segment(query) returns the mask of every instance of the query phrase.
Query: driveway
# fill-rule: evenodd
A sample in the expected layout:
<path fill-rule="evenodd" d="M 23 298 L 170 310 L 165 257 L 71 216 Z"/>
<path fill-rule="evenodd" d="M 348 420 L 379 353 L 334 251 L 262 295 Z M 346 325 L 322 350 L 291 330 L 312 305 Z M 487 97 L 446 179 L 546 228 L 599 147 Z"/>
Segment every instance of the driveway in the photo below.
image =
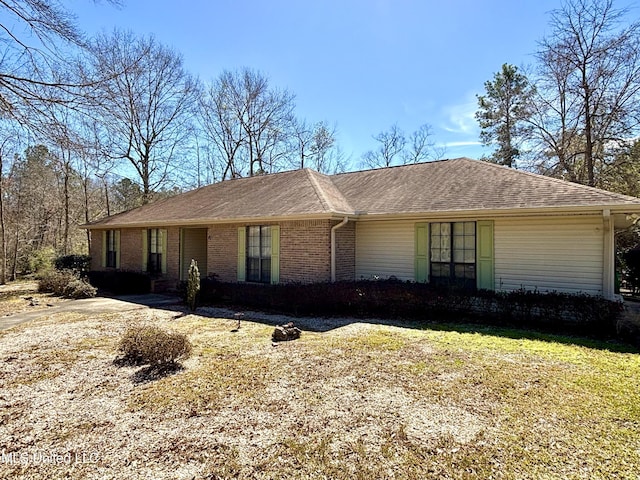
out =
<path fill-rule="evenodd" d="M 27 312 L 22 312 L 7 316 L 0 317 L 0 330 L 5 330 L 12 327 L 31 320 L 57 313 L 74 312 L 80 312 L 88 314 L 94 313 L 97 314 L 107 312 L 116 311 L 120 312 L 148 308 L 161 308 L 182 303 L 179 297 L 156 294 L 145 294 L 143 295 L 129 295 L 114 297 L 99 297 L 77 300 L 68 300 L 51 307 Z"/>

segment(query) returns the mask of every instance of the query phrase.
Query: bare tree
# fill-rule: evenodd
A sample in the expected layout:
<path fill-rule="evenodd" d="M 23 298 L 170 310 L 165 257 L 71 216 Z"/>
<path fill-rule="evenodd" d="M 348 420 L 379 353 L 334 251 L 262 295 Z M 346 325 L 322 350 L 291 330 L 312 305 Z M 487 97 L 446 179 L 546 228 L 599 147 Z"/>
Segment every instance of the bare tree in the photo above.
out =
<path fill-rule="evenodd" d="M 222 164 L 222 171 L 221 180 L 242 176 L 243 167 L 242 162 L 243 148 L 246 144 L 246 134 L 242 123 L 238 117 L 237 108 L 232 107 L 234 100 L 242 94 L 234 89 L 233 74 L 228 72 L 223 74 L 207 87 L 206 92 L 201 96 L 200 105 L 200 119 L 205 137 L 214 145 Z"/>
<path fill-rule="evenodd" d="M 439 159 L 443 157 L 446 151 L 446 147 L 439 147 L 433 138 L 432 127 L 428 124 L 423 124 L 409 136 L 408 148 L 404 153 L 403 163 L 408 164 L 422 163 L 426 161 Z"/>
<path fill-rule="evenodd" d="M 393 124 L 388 131 L 381 132 L 373 137 L 379 144 L 377 149 L 368 151 L 364 154 L 362 164 L 368 168 L 372 168 L 389 167 L 395 165 L 417 163 L 439 158 L 444 154 L 444 148 L 438 148 L 432 138 L 432 130 L 430 124 L 424 124 L 411 134 L 408 143 L 404 132 L 399 128 L 397 124 Z"/>
<path fill-rule="evenodd" d="M 406 139 L 403 131 L 399 128 L 397 124 L 393 124 L 388 131 L 383 131 L 372 137 L 379 143 L 378 149 L 367 151 L 363 156 L 363 165 L 369 168 L 388 167 L 393 165 L 396 158 L 400 158 L 402 163 L 402 156 L 406 143 Z"/>
<path fill-rule="evenodd" d="M 8 228 L 6 214 L 6 200 L 7 195 L 6 182 L 7 173 L 10 169 L 10 165 L 13 155 L 19 147 L 19 140 L 23 132 L 19 125 L 14 121 L 6 118 L 0 119 L 0 284 L 5 284 L 7 280 L 7 261 L 8 251 L 7 234 Z"/>
<path fill-rule="evenodd" d="M 185 158 L 180 156 L 188 146 L 199 86 L 197 81 L 184 70 L 182 56 L 158 43 L 153 37 L 137 38 L 132 33 L 116 31 L 111 36 L 100 36 L 93 45 L 98 76 L 110 79 L 101 84 L 101 117 L 108 135 L 113 158 L 126 161 L 136 170 L 143 188 L 143 203 L 149 202 L 154 192 L 166 184 L 179 166 L 186 167 Z"/>
<path fill-rule="evenodd" d="M 209 140 L 215 145 L 221 160 L 225 165 L 222 178 L 269 173 L 280 170 L 285 164 L 289 153 L 289 141 L 294 123 L 293 111 L 294 107 L 294 96 L 286 90 L 282 90 L 270 87 L 267 77 L 246 67 L 236 72 L 225 71 L 210 85 L 202 102 L 203 118 L 203 127 Z"/>
<path fill-rule="evenodd" d="M 296 151 L 296 160 L 294 163 L 294 168 L 304 168 L 308 167 L 323 173 L 334 173 L 339 166 L 340 158 L 336 136 L 336 126 L 330 126 L 324 121 L 318 122 L 314 125 L 310 125 L 304 120 L 299 120 L 295 122 L 291 135 L 291 140 L 293 144 L 292 151 Z"/>
<path fill-rule="evenodd" d="M 607 145 L 611 142 L 624 140 L 637 135 L 640 119 L 640 21 L 623 26 L 622 22 L 627 10 L 613 8 L 613 0 L 567 0 L 562 7 L 551 14 L 551 35 L 542 41 L 537 57 L 540 63 L 540 78 L 536 89 L 540 92 L 537 102 L 537 111 L 532 118 L 539 138 L 562 174 L 567 174 L 571 180 L 591 185 L 597 185 L 597 174 L 607 160 Z"/>
<path fill-rule="evenodd" d="M 83 97 L 85 87 L 95 85 L 96 81 L 76 76 L 78 69 L 68 67 L 74 63 L 74 49 L 83 49 L 86 45 L 85 38 L 75 22 L 75 17 L 57 0 L 0 0 L 0 12 L 3 16 L 0 25 L 0 111 L 19 118 L 25 124 L 31 118 L 22 111 L 25 106 L 36 109 L 45 104 L 55 103 L 73 106 Z M 113 4 L 118 4 L 119 0 L 106 0 Z"/>

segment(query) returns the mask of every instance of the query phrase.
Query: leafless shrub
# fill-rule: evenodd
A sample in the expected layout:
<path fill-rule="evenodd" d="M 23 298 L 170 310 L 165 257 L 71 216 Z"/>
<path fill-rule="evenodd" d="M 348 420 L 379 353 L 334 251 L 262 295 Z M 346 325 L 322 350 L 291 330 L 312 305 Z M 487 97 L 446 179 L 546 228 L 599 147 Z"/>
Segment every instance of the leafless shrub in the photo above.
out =
<path fill-rule="evenodd" d="M 149 364 L 153 366 L 173 364 L 190 357 L 192 350 L 191 344 L 187 337 L 183 334 L 168 332 L 154 326 L 137 326 L 127 330 L 118 345 L 118 350 L 122 355 L 121 360 L 131 364 L 140 365 Z"/>

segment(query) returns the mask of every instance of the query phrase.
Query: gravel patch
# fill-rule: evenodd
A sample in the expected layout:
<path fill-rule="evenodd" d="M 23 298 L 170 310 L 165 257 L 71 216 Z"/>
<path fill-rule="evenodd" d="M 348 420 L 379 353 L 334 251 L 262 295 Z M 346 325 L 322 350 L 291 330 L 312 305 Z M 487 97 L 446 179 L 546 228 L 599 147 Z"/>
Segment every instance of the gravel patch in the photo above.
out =
<path fill-rule="evenodd" d="M 442 405 L 397 380 L 393 369 L 359 351 L 354 359 L 341 340 L 359 341 L 373 331 L 393 340 L 401 328 L 334 319 L 294 319 L 303 330 L 303 340 L 272 345 L 269 336 L 270 326 L 292 320 L 287 317 L 246 312 L 239 331 L 233 333 L 236 311 L 201 308 L 196 316 L 177 311 L 147 309 L 95 316 L 76 312 L 55 314 L 0 333 L 0 478 L 95 478 L 112 479 L 273 478 L 266 467 L 282 456 L 283 445 L 326 440 L 327 450 L 337 455 L 356 443 L 372 455 L 399 434 L 417 445 L 444 437 L 464 445 L 491 427 L 486 417 L 455 405 Z M 114 364 L 118 339 L 131 324 L 145 322 L 187 333 L 194 344 L 194 356 L 184 363 L 184 369 L 161 379 L 144 382 L 134 381 L 141 367 L 119 367 Z M 246 388 L 219 380 L 227 374 L 246 380 Z M 427 357 L 430 346 L 417 342 L 407 349 Z M 157 404 L 144 404 L 147 398 L 157 398 Z"/>

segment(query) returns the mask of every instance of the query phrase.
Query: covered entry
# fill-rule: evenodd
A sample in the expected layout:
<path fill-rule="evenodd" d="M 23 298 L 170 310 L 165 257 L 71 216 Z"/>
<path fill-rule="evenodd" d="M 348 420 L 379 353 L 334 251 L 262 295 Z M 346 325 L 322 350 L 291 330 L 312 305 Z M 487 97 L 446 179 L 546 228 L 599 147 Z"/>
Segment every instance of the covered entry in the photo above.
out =
<path fill-rule="evenodd" d="M 187 280 L 189 267 L 192 259 L 197 260 L 201 278 L 207 276 L 207 228 L 182 228 L 180 236 L 180 280 Z"/>

